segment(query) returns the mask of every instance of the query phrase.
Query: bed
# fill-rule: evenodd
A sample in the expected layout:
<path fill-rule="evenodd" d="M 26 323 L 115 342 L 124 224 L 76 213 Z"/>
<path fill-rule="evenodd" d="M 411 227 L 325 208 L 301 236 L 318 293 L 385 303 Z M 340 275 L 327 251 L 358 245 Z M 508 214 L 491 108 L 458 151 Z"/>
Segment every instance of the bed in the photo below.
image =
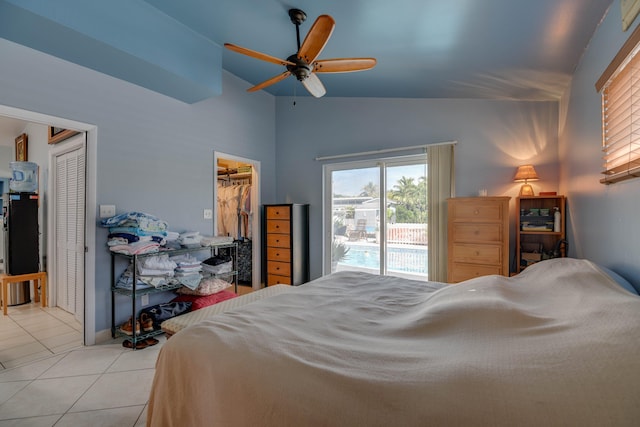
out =
<path fill-rule="evenodd" d="M 271 286 L 249 293 L 222 301 L 169 319 L 162 322 L 160 326 L 168 339 L 174 334 L 187 327 L 201 322 L 207 319 L 253 302 L 285 292 L 296 289 L 288 285 L 279 284 Z M 180 297 L 173 300 L 176 301 L 181 301 Z"/>
<path fill-rule="evenodd" d="M 515 277 L 486 276 L 451 285 L 415 281 L 346 271 L 320 278 L 290 291 L 244 305 L 181 330 L 168 340 L 159 353 L 148 408 L 147 425 L 152 426 L 497 426 L 617 426 L 638 425 L 640 413 L 640 297 L 626 289 L 602 269 L 588 261 L 564 258 L 539 262 Z"/>

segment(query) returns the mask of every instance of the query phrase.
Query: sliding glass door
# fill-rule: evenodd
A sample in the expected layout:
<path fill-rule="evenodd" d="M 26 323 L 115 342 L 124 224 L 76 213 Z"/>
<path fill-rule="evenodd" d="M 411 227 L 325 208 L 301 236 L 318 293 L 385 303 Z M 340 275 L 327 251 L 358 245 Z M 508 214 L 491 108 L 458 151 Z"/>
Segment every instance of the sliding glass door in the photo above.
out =
<path fill-rule="evenodd" d="M 401 158 L 325 165 L 325 252 L 325 273 L 349 270 L 391 275 L 423 280 L 428 279 L 427 224 L 428 214 L 427 191 L 427 164 L 425 155 Z"/>

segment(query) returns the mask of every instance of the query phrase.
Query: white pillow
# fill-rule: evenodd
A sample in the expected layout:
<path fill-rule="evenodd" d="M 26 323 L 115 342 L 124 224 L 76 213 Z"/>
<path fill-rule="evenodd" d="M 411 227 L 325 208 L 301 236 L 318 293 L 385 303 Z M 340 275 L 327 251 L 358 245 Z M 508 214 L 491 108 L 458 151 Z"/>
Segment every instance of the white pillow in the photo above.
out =
<path fill-rule="evenodd" d="M 213 294 L 229 288 L 233 285 L 228 282 L 218 278 L 207 278 L 202 280 L 196 289 L 191 289 L 185 286 L 183 286 L 176 291 L 177 293 L 185 295 L 193 295 L 204 296 Z"/>

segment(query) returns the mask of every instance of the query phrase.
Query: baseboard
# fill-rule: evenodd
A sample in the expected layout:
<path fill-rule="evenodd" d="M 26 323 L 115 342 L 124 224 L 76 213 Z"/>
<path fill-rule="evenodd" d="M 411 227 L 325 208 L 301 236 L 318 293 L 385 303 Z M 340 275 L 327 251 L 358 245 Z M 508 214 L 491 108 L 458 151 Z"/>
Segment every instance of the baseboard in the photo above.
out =
<path fill-rule="evenodd" d="M 95 340 L 96 344 L 102 344 L 113 340 L 110 329 L 107 329 L 96 332 L 95 336 Z"/>

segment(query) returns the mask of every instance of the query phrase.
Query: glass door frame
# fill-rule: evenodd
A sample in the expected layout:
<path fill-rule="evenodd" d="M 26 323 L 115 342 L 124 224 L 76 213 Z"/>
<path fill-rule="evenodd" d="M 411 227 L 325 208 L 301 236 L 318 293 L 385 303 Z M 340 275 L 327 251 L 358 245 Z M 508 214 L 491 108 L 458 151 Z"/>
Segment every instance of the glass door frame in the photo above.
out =
<path fill-rule="evenodd" d="M 428 166 L 426 153 L 412 155 L 343 162 L 323 165 L 323 209 L 323 234 L 322 249 L 323 259 L 322 266 L 323 276 L 332 273 L 331 260 L 331 255 L 333 236 L 333 196 L 332 173 L 336 171 L 376 167 L 380 169 L 379 178 L 380 195 L 379 200 L 379 230 L 382 237 L 380 248 L 380 275 L 387 275 L 386 253 L 387 249 L 387 211 L 386 207 L 387 201 L 387 168 L 393 166 L 412 165 L 421 162 Z"/>

